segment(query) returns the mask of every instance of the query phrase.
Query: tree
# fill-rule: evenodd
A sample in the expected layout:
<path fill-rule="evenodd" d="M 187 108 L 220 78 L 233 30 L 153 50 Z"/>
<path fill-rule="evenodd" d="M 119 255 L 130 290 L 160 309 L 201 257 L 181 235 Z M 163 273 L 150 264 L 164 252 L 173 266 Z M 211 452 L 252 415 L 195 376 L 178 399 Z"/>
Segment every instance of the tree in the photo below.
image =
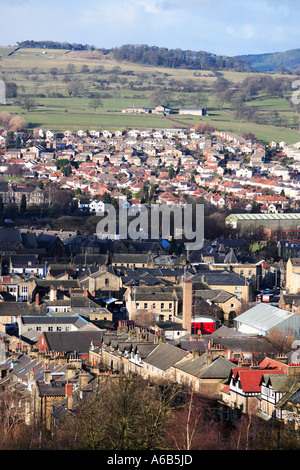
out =
<path fill-rule="evenodd" d="M 15 144 L 15 148 L 20 148 L 21 146 L 21 141 L 22 143 L 20 136 L 17 136 L 16 139 Z"/>
<path fill-rule="evenodd" d="M 58 72 L 58 68 L 57 67 L 54 67 L 50 68 L 49 72 L 52 76 L 52 77 L 56 79 L 57 77 Z"/>
<path fill-rule="evenodd" d="M 4 111 L 0 113 L 0 122 L 3 126 L 7 127 L 8 126 L 11 119 L 12 119 L 12 115 L 8 112 L 6 111 Z"/>
<path fill-rule="evenodd" d="M 66 69 L 66 73 L 69 74 L 75 73 L 76 69 L 75 65 L 70 63 L 70 64 L 67 65 Z"/>
<path fill-rule="evenodd" d="M 163 444 L 169 424 L 173 415 L 174 400 L 178 390 L 178 386 L 171 385 L 165 382 L 149 387 L 147 382 L 139 376 L 130 374 L 116 376 L 101 382 L 98 388 L 85 399 L 80 401 L 77 411 L 68 416 L 54 431 L 53 438 L 53 444 L 59 448 L 78 450 L 111 450 L 115 451 L 124 450 L 151 450 L 160 448 Z"/>
<path fill-rule="evenodd" d="M 90 108 L 94 110 L 95 112 L 98 108 L 102 108 L 103 107 L 103 103 L 101 99 L 102 98 L 96 97 L 94 98 L 92 98 L 90 102 Z"/>
<path fill-rule="evenodd" d="M 269 333 L 266 338 L 270 341 L 275 352 L 281 354 L 288 353 L 291 349 L 291 345 L 295 338 L 294 337 L 292 333 L 284 334 L 278 327 L 272 329 Z"/>
<path fill-rule="evenodd" d="M 134 321 L 136 325 L 147 328 L 148 329 L 154 325 L 155 325 L 156 318 L 156 314 L 154 312 L 146 310 L 139 310 L 139 312 L 134 315 Z"/>
<path fill-rule="evenodd" d="M 168 178 L 172 180 L 174 178 L 175 174 L 175 172 L 174 167 L 170 167 L 169 171 L 168 172 Z"/>
<path fill-rule="evenodd" d="M 28 112 L 32 109 L 36 108 L 37 104 L 34 98 L 28 97 L 26 97 L 21 104 L 21 106 L 22 108 L 27 110 Z"/>
<path fill-rule="evenodd" d="M 9 122 L 8 127 L 8 128 L 13 131 L 17 132 L 18 131 L 22 131 L 27 129 L 28 125 L 28 124 L 24 118 L 20 116 L 13 116 Z"/>
<path fill-rule="evenodd" d="M 70 165 L 69 164 L 67 165 L 62 167 L 61 170 L 65 176 L 70 176 L 72 174 L 72 170 Z"/>
<path fill-rule="evenodd" d="M 68 84 L 67 89 L 69 96 L 76 96 L 76 97 L 81 95 L 84 89 L 84 85 L 83 85 L 82 81 L 78 80 L 73 80 Z"/>
<path fill-rule="evenodd" d="M 90 70 L 88 65 L 84 64 L 83 66 L 82 64 L 81 71 L 83 73 L 89 73 Z"/>

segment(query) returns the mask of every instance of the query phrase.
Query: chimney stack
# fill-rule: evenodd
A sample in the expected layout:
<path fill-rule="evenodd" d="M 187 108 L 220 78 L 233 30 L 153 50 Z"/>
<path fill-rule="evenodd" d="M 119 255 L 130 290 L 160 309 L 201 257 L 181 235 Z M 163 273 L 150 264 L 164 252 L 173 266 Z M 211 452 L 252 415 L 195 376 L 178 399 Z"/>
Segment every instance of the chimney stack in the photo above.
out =
<path fill-rule="evenodd" d="M 200 356 L 200 350 L 198 349 L 194 349 L 192 352 L 192 358 L 195 359 Z"/>
<path fill-rule="evenodd" d="M 50 301 L 52 302 L 57 300 L 57 292 L 54 286 L 51 286 L 50 289 Z"/>
<path fill-rule="evenodd" d="M 81 371 L 79 375 L 79 387 L 82 388 L 86 386 L 88 384 L 90 376 L 87 372 L 83 371 Z"/>
<path fill-rule="evenodd" d="M 74 366 L 68 365 L 66 368 L 66 376 L 67 380 L 68 380 L 76 374 L 76 368 Z"/>
<path fill-rule="evenodd" d="M 44 383 L 46 384 L 50 384 L 51 380 L 51 372 L 48 364 L 46 363 L 44 366 Z"/>
<path fill-rule="evenodd" d="M 39 293 L 37 293 L 35 297 L 35 305 L 38 306 L 39 306 Z"/>
<path fill-rule="evenodd" d="M 182 318 L 182 324 L 184 329 L 186 329 L 188 334 L 191 334 L 192 311 L 192 281 L 188 281 L 184 279 L 183 282 L 183 297 Z"/>
<path fill-rule="evenodd" d="M 68 382 L 65 385 L 65 396 L 67 400 L 67 407 L 70 411 L 73 407 L 73 384 Z"/>

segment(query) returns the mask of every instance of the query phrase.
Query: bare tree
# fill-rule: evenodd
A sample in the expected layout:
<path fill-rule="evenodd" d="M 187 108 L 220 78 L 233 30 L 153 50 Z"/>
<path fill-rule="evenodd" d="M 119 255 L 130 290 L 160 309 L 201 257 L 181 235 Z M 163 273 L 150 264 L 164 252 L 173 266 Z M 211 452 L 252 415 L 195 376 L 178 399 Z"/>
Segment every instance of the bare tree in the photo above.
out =
<path fill-rule="evenodd" d="M 136 325 L 139 326 L 150 329 L 150 327 L 155 325 L 156 319 L 156 315 L 153 311 L 149 310 L 139 310 L 139 312 L 134 315 L 133 319 Z"/>
<path fill-rule="evenodd" d="M 271 343 L 275 353 L 281 354 L 285 354 L 291 350 L 292 341 L 293 342 L 295 338 L 292 332 L 287 332 L 289 333 L 285 334 L 278 328 L 273 328 L 266 337 Z"/>
<path fill-rule="evenodd" d="M 159 386 L 152 384 L 151 386 L 139 376 L 132 375 L 120 376 L 112 377 L 106 381 L 100 383 L 99 388 L 79 403 L 76 413 L 72 413 L 54 430 L 52 443 L 56 448 L 98 450 L 147 450 L 158 449 L 164 441 L 170 420 L 173 415 L 172 404 L 177 389 L 172 385 L 160 382 Z"/>

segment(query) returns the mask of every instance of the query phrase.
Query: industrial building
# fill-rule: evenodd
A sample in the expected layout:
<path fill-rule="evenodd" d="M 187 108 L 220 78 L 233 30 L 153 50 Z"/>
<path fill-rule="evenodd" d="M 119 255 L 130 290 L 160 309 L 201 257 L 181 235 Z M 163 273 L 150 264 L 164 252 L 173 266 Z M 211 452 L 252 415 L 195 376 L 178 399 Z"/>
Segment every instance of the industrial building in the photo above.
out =
<path fill-rule="evenodd" d="M 238 316 L 234 320 L 234 328 L 241 333 L 249 335 L 256 335 L 267 336 L 274 329 L 279 330 L 285 334 L 292 333 L 296 339 L 300 339 L 300 316 L 277 307 L 263 303 L 260 303 Z"/>
<path fill-rule="evenodd" d="M 226 225 L 234 229 L 238 229 L 240 233 L 251 232 L 255 233 L 256 230 L 262 229 L 266 235 L 282 239 L 280 240 L 286 239 L 290 240 L 300 235 L 300 213 L 241 213 L 237 214 L 231 214 L 225 218 Z"/>

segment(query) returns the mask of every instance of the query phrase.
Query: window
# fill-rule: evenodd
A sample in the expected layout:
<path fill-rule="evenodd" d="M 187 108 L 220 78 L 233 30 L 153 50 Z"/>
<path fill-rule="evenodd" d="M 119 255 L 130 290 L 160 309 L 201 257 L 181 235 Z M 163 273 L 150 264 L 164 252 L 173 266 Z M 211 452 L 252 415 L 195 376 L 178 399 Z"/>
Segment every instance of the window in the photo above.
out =
<path fill-rule="evenodd" d="M 161 303 L 161 309 L 164 309 L 164 303 Z"/>
<path fill-rule="evenodd" d="M 57 326 L 56 331 L 62 331 L 62 327 L 61 326 Z"/>
<path fill-rule="evenodd" d="M 53 327 L 51 326 L 49 326 L 48 329 L 48 331 L 53 331 Z"/>
<path fill-rule="evenodd" d="M 109 284 L 109 279 L 107 278 L 105 278 L 105 286 L 108 286 Z"/>
<path fill-rule="evenodd" d="M 144 303 L 144 309 L 147 309 L 148 307 L 148 303 Z"/>
<path fill-rule="evenodd" d="M 169 309 L 172 309 L 172 303 L 169 303 Z"/>

